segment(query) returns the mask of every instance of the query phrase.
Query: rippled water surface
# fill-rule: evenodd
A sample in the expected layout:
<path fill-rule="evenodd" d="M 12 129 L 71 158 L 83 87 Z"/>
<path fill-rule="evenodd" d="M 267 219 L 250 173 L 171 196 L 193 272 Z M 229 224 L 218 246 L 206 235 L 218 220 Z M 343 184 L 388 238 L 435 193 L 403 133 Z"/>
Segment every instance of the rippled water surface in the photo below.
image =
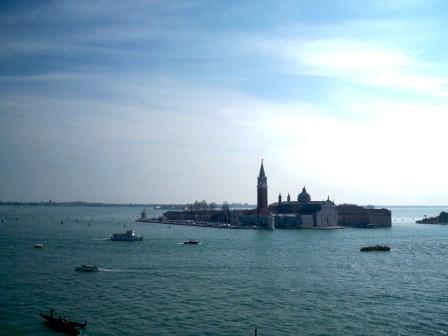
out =
<path fill-rule="evenodd" d="M 412 224 L 415 219 L 440 212 L 441 208 L 393 208 L 394 226 L 388 229 L 350 229 L 327 231 L 299 230 L 256 231 L 248 230 L 224 230 L 137 223 L 133 221 L 141 209 L 133 208 L 17 207 L 0 207 L 0 292 L 0 335 L 52 335 L 37 314 L 51 308 L 76 320 L 88 320 L 88 326 L 82 333 L 88 335 L 251 335 L 256 327 L 259 335 L 447 335 L 448 328 L 448 226 Z M 112 233 L 124 230 L 124 224 L 146 237 L 142 242 L 113 242 L 107 239 Z M 376 243 L 391 245 L 391 253 L 359 253 L 359 247 Z M 102 270 L 97 273 L 77 273 L 73 268 L 83 263 L 98 265 Z M 201 245 L 178 244 L 189 239 L 201 240 Z M 45 249 L 33 249 L 35 243 L 45 243 Z"/>

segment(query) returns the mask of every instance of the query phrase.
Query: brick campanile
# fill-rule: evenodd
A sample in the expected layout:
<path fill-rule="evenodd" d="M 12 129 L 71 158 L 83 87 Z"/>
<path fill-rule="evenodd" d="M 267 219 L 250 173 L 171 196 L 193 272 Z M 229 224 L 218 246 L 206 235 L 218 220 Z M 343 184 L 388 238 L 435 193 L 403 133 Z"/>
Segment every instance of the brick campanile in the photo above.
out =
<path fill-rule="evenodd" d="M 267 177 L 266 177 L 263 165 L 263 158 L 262 160 L 260 170 L 258 178 L 257 191 L 257 212 L 259 212 L 264 209 L 268 209 L 268 194 Z"/>

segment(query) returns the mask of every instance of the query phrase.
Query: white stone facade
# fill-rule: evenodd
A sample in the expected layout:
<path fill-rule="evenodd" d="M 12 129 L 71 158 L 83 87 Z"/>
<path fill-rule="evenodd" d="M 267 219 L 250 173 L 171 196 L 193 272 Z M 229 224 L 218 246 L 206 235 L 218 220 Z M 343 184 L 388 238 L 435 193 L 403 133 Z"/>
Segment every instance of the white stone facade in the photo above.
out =
<path fill-rule="evenodd" d="M 338 216 L 337 211 L 335 208 L 335 204 L 329 200 L 327 200 L 322 204 L 321 209 L 320 211 L 316 213 L 316 217 L 315 226 L 320 227 L 326 227 L 337 226 L 338 224 Z"/>

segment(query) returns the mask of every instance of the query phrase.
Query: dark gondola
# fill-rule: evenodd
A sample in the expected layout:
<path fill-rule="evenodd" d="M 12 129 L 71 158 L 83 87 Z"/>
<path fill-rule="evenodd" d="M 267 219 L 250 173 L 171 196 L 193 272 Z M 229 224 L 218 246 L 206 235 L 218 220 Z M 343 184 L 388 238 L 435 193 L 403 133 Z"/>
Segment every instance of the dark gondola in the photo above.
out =
<path fill-rule="evenodd" d="M 362 252 L 368 252 L 379 251 L 381 252 L 390 251 L 390 247 L 385 245 L 381 246 L 382 245 L 377 245 L 375 246 L 371 246 L 363 247 L 359 250 Z"/>
<path fill-rule="evenodd" d="M 192 245 L 200 244 L 200 242 L 199 241 L 189 240 L 190 241 L 185 241 L 184 244 L 194 244 Z"/>
<path fill-rule="evenodd" d="M 80 335 L 78 328 L 84 328 L 87 324 L 87 320 L 82 323 L 68 320 L 59 316 L 56 318 L 53 313 L 53 309 L 50 310 L 50 315 L 40 313 L 40 316 L 45 319 L 49 327 L 57 331 L 63 332 L 70 335 Z"/>

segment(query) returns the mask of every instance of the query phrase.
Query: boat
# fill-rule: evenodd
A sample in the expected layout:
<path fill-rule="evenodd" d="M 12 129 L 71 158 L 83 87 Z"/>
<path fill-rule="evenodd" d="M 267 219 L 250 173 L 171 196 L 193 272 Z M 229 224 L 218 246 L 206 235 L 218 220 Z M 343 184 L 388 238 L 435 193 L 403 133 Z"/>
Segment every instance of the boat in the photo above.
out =
<path fill-rule="evenodd" d="M 34 244 L 34 246 L 32 247 L 37 248 L 44 248 L 44 244 Z"/>
<path fill-rule="evenodd" d="M 189 240 L 190 241 L 185 241 L 184 244 L 190 244 L 195 245 L 196 244 L 200 244 L 200 242 L 199 241 Z"/>
<path fill-rule="evenodd" d="M 112 235 L 110 239 L 113 241 L 139 241 L 143 240 L 143 236 L 137 235 L 134 230 L 128 230 L 124 233 L 115 233 Z"/>
<path fill-rule="evenodd" d="M 380 251 L 390 251 L 390 247 L 385 245 L 377 245 L 375 246 L 371 246 L 363 247 L 359 250 L 363 252 Z"/>
<path fill-rule="evenodd" d="M 79 272 L 98 272 L 99 270 L 100 269 L 96 266 L 89 265 L 83 264 L 80 266 L 75 267 L 75 270 Z"/>
<path fill-rule="evenodd" d="M 82 322 L 73 321 L 60 317 L 62 316 L 55 317 L 53 309 L 50 310 L 50 315 L 40 313 L 40 316 L 45 319 L 50 328 L 59 331 L 63 332 L 69 335 L 79 335 L 80 333 L 79 328 L 83 328 L 87 326 L 87 321 Z"/>

